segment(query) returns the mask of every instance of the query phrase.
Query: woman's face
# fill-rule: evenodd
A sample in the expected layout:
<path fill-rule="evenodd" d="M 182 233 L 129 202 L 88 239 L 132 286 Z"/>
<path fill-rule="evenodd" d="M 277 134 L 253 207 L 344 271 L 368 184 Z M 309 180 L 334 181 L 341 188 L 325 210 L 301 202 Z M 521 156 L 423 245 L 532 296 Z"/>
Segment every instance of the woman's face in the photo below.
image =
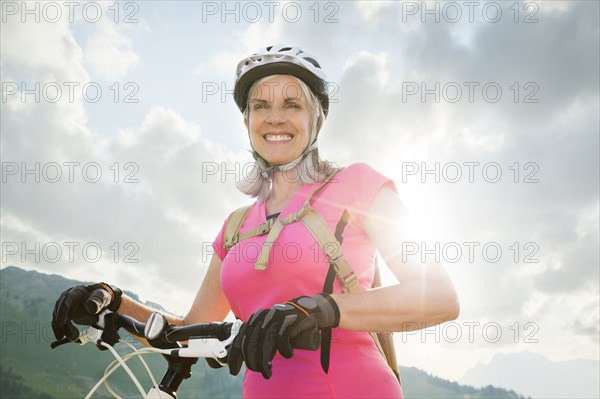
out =
<path fill-rule="evenodd" d="M 249 109 L 248 118 L 244 121 L 248 129 L 253 148 L 270 164 L 284 164 L 293 160 L 300 156 L 309 143 L 310 135 L 311 115 L 307 101 L 296 79 L 290 75 L 278 75 L 259 85 L 256 91 L 249 100 Z"/>

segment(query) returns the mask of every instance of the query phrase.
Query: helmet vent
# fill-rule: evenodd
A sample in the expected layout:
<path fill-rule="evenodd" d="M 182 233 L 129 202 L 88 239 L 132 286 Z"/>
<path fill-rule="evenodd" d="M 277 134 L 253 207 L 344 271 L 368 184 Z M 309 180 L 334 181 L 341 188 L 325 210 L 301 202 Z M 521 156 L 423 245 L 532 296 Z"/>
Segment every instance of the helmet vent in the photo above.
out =
<path fill-rule="evenodd" d="M 319 63 L 314 59 L 310 57 L 305 57 L 304 59 L 312 63 L 314 66 L 319 67 L 320 67 Z"/>

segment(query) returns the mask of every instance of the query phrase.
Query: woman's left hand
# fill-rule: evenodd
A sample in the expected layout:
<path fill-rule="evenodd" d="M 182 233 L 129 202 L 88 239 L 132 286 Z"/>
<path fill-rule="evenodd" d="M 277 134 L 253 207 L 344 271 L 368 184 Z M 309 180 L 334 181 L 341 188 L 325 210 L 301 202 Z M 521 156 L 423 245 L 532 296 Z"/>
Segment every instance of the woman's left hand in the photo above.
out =
<path fill-rule="evenodd" d="M 320 329 L 335 327 L 339 324 L 339 310 L 335 301 L 327 294 L 319 294 L 312 296 L 304 296 L 293 299 L 282 304 L 276 304 L 270 309 L 261 309 L 253 314 L 242 327 L 232 343 L 228 361 L 230 374 L 237 375 L 244 360 L 249 370 L 261 372 L 265 379 L 271 378 L 272 374 L 271 362 L 278 350 L 284 358 L 291 358 L 293 354 L 293 348 L 315 350 L 320 347 Z"/>

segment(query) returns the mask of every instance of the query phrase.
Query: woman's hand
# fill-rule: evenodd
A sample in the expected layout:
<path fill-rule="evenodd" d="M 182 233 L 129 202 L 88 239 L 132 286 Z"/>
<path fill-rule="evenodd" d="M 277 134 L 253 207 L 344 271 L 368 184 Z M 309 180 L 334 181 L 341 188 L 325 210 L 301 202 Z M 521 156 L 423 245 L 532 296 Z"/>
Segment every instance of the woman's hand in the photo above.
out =
<path fill-rule="evenodd" d="M 75 340 L 80 335 L 78 330 L 73 324 L 73 322 L 83 325 L 92 325 L 98 321 L 98 315 L 105 309 L 116 311 L 119 307 L 121 303 L 122 291 L 118 288 L 110 286 L 104 283 L 98 283 L 90 285 L 81 285 L 72 287 L 64 291 L 59 297 L 55 304 L 52 319 L 52 328 L 57 341 L 64 339 Z"/>
<path fill-rule="evenodd" d="M 232 343 L 228 361 L 231 375 L 237 375 L 244 360 L 250 370 L 261 372 L 265 379 L 271 378 L 272 374 L 271 362 L 278 350 L 284 358 L 291 358 L 293 354 L 293 348 L 315 350 L 320 347 L 320 329 L 335 327 L 339 324 L 339 310 L 335 301 L 327 294 L 319 294 L 312 296 L 304 296 L 293 299 L 282 304 L 276 304 L 270 309 L 262 309 L 254 313 L 242 327 Z"/>

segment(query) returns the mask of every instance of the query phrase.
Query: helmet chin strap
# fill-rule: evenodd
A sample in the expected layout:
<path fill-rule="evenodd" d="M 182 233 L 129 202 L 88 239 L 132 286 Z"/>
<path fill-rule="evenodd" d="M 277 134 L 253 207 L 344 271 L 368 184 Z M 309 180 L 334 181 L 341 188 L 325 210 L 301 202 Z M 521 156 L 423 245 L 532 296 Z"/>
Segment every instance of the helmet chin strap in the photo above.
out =
<path fill-rule="evenodd" d="M 307 147 L 300 156 L 293 160 L 287 163 L 283 164 L 269 164 L 264 158 L 260 156 L 256 150 L 252 149 L 252 155 L 256 162 L 259 167 L 260 172 L 262 177 L 266 179 L 272 176 L 272 174 L 278 171 L 287 171 L 295 167 L 301 163 L 313 150 L 318 148 L 316 137 L 311 145 L 307 146 Z"/>

